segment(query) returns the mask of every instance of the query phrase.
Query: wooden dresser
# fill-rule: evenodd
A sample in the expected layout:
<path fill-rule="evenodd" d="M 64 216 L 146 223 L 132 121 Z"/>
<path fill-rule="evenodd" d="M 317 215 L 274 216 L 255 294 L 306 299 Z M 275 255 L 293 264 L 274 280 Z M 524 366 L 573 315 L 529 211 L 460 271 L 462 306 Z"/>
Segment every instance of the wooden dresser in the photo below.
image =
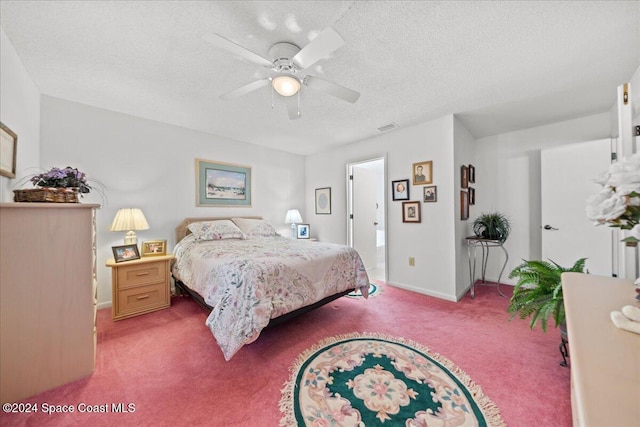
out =
<path fill-rule="evenodd" d="M 95 367 L 97 282 L 96 278 L 95 211 L 100 205 L 75 203 L 1 203 L 0 208 L 0 402 L 13 402 L 91 374 Z"/>
<path fill-rule="evenodd" d="M 619 311 L 625 305 L 636 305 L 633 281 L 578 273 L 563 273 L 562 280 L 569 343 L 571 374 L 571 397 L 574 426 L 599 427 L 640 427 L 640 335 L 616 327 L 610 319 L 610 311 Z"/>

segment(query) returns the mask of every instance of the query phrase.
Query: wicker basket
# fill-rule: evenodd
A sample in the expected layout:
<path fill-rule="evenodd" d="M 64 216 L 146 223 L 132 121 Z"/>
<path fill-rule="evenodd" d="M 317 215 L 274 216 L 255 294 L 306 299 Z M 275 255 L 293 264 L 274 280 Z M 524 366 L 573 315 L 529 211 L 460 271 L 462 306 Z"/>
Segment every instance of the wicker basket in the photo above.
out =
<path fill-rule="evenodd" d="M 14 190 L 14 202 L 44 202 L 67 203 L 79 203 L 78 194 L 78 188 L 44 188 L 27 189 L 19 190 Z"/>

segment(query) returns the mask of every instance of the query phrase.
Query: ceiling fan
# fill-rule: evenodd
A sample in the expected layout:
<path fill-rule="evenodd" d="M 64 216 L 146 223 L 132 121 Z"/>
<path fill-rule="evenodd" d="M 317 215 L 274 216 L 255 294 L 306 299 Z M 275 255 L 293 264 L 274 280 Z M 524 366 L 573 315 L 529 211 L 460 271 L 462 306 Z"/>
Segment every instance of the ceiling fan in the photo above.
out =
<path fill-rule="evenodd" d="M 309 67 L 344 45 L 344 40 L 333 28 L 328 27 L 302 49 L 294 44 L 286 42 L 280 42 L 273 45 L 269 51 L 269 59 L 255 53 L 216 33 L 205 34 L 203 38 L 214 45 L 271 70 L 270 77 L 257 80 L 220 95 L 221 99 L 233 99 L 244 95 L 270 84 L 279 97 L 285 101 L 290 119 L 297 119 L 301 115 L 299 107 L 301 86 L 303 85 L 326 93 L 353 104 L 360 98 L 360 93 L 324 79 L 303 73 L 305 69 Z"/>

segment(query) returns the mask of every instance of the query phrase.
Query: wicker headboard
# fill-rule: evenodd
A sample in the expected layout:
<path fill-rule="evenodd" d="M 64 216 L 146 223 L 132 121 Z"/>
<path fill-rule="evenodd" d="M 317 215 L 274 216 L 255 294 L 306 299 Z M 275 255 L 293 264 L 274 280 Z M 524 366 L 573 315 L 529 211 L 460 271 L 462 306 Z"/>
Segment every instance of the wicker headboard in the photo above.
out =
<path fill-rule="evenodd" d="M 209 221 L 222 220 L 229 220 L 233 217 L 203 217 L 201 218 L 186 218 L 176 227 L 175 231 L 176 243 L 177 243 L 189 234 L 188 225 L 195 222 Z M 257 219 L 264 219 L 260 216 L 234 216 L 234 218 Z"/>

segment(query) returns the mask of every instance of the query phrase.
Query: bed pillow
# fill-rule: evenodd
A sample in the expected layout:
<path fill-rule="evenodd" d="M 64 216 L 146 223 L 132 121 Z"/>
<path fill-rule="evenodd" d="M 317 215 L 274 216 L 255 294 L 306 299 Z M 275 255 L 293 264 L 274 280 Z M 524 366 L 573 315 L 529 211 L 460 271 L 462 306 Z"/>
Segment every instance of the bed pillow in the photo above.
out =
<path fill-rule="evenodd" d="M 194 236 L 197 241 L 232 239 L 245 239 L 246 237 L 244 233 L 230 220 L 217 220 L 213 221 L 208 221 L 196 222 L 189 224 L 187 228 Z"/>
<path fill-rule="evenodd" d="M 231 219 L 247 237 L 266 237 L 277 236 L 279 235 L 272 225 L 263 220 L 259 219 L 233 218 Z"/>

